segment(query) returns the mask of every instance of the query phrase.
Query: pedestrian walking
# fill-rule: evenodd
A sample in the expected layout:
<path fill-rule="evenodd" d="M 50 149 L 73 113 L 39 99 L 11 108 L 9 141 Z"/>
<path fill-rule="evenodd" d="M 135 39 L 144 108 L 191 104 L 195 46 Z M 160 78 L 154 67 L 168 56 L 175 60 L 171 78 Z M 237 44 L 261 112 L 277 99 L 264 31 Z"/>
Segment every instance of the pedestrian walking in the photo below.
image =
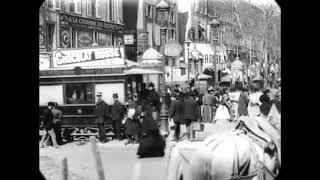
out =
<path fill-rule="evenodd" d="M 214 97 L 212 93 L 213 92 L 213 88 L 211 86 L 207 91 L 203 97 L 203 109 L 202 116 L 203 114 L 202 120 L 204 123 L 208 123 L 212 122 L 213 118 L 212 109 L 214 101 Z"/>
<path fill-rule="evenodd" d="M 42 148 L 44 147 L 44 143 L 48 135 L 49 136 L 50 136 L 52 140 L 53 145 L 54 147 L 58 147 L 58 144 L 56 140 L 56 136 L 54 131 L 53 128 L 53 116 L 52 111 L 51 111 L 54 106 L 54 103 L 52 102 L 48 102 L 48 109 L 45 109 L 44 115 L 44 119 L 42 123 L 43 126 L 45 130 L 45 134 L 42 137 L 40 143 L 40 147 Z"/>
<path fill-rule="evenodd" d="M 115 135 L 115 139 L 117 140 L 121 140 L 121 126 L 124 113 L 124 109 L 122 105 L 119 101 L 118 98 L 118 94 L 116 93 L 114 93 L 112 97 L 113 97 L 114 103 L 112 109 L 112 122 L 113 130 Z"/>
<path fill-rule="evenodd" d="M 190 135 L 193 140 L 194 138 L 194 134 L 192 130 L 191 131 L 191 126 L 190 126 L 192 122 L 195 122 L 199 120 L 200 118 L 200 108 L 198 104 L 195 100 L 195 94 L 192 92 L 191 91 L 188 95 L 188 96 L 184 102 L 184 118 L 186 126 L 187 132 L 186 131 L 187 139 L 188 140 L 190 140 Z"/>
<path fill-rule="evenodd" d="M 239 97 L 238 106 L 238 115 L 239 117 L 244 116 L 248 116 L 249 114 L 248 115 L 248 110 L 249 98 L 247 92 L 248 94 L 248 90 L 246 88 L 242 88 L 242 90 Z"/>
<path fill-rule="evenodd" d="M 56 135 L 56 139 L 58 144 L 61 145 L 63 144 L 61 133 L 61 129 L 62 119 L 63 114 L 61 110 L 59 109 L 58 108 L 58 103 L 56 102 L 55 101 L 54 106 L 52 110 L 53 118 L 53 128 Z"/>
<path fill-rule="evenodd" d="M 261 103 L 260 110 L 260 112 L 263 117 L 267 117 L 272 105 L 271 100 L 271 93 L 269 89 L 267 89 L 263 92 L 263 96 L 262 94 L 259 99 Z"/>
<path fill-rule="evenodd" d="M 103 100 L 102 99 L 102 94 L 101 92 L 97 92 L 97 96 L 96 109 L 95 113 L 96 115 L 96 123 L 98 127 L 99 134 L 99 138 L 100 142 L 104 143 L 107 142 L 106 135 L 106 131 L 104 126 L 105 122 L 106 119 L 109 118 L 109 111 L 108 104 Z"/>
<path fill-rule="evenodd" d="M 183 94 L 179 92 L 176 100 L 173 100 L 170 106 L 169 110 L 169 114 L 170 118 L 172 118 L 174 122 L 175 126 L 174 133 L 174 140 L 177 141 L 179 140 L 180 136 L 180 124 L 183 123 L 184 123 L 184 99 Z"/>
<path fill-rule="evenodd" d="M 140 118 L 142 126 L 142 136 L 139 145 L 138 149 L 137 154 L 139 158 L 150 157 L 160 157 L 164 156 L 165 142 L 164 138 L 160 135 L 160 132 L 158 127 L 155 121 L 153 120 L 152 115 L 152 110 L 149 105 L 149 104 L 144 102 L 141 106 L 141 118 Z"/>

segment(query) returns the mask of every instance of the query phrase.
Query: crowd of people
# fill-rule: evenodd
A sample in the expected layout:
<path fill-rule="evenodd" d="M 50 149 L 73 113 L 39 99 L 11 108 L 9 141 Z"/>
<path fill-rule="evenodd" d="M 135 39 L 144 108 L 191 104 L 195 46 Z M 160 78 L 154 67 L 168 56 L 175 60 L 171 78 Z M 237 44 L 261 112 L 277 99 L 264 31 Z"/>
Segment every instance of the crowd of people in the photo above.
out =
<path fill-rule="evenodd" d="M 172 86 L 168 86 L 166 92 L 164 101 L 168 109 L 169 121 L 173 122 L 174 136 L 174 141 L 179 141 L 183 137 L 189 140 L 195 136 L 191 126 L 193 122 L 214 123 L 220 119 L 224 119 L 232 121 L 242 116 L 248 116 L 250 111 L 250 116 L 267 116 L 273 103 L 281 113 L 281 109 L 280 90 L 273 98 L 269 89 L 264 90 L 262 94 L 258 89 L 241 88 L 240 96 L 238 100 L 232 100 L 229 96 L 230 88 L 216 87 L 217 88 L 209 87 L 205 93 L 201 94 L 194 86 L 184 89 L 177 85 Z M 139 143 L 138 155 L 141 157 L 154 156 L 164 156 L 165 139 L 161 136 L 159 127 L 160 121 L 159 115 L 161 106 L 159 93 L 155 90 L 153 82 L 147 85 L 143 84 L 140 93 L 129 93 L 126 104 L 121 104 L 118 98 L 118 94 L 112 95 L 114 101 L 111 108 L 102 98 L 102 93 L 98 91 L 96 106 L 95 110 L 99 141 L 103 143 L 109 142 L 106 136 L 105 124 L 107 119 L 111 119 L 115 140 L 121 140 L 125 137 L 128 141 L 125 144 L 135 143 Z M 51 138 L 52 144 L 56 147 L 62 143 L 61 132 L 61 124 L 62 112 L 57 109 L 57 103 L 49 102 L 45 114 L 43 125 L 46 132 L 39 143 L 43 148 L 45 141 Z M 187 132 L 180 138 L 180 125 L 185 123 Z M 236 102 L 237 106 L 233 106 Z"/>

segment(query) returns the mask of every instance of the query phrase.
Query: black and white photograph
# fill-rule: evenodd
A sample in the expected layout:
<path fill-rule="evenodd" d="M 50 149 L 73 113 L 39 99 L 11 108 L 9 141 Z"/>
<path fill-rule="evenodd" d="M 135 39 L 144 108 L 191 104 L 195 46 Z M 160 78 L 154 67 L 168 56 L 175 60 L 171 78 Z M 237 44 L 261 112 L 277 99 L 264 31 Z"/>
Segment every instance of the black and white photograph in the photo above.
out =
<path fill-rule="evenodd" d="M 275 0 L 44 0 L 39 9 L 39 129 L 39 165 L 40 174 L 47 180 L 277 180 L 281 171 L 281 8 Z"/>

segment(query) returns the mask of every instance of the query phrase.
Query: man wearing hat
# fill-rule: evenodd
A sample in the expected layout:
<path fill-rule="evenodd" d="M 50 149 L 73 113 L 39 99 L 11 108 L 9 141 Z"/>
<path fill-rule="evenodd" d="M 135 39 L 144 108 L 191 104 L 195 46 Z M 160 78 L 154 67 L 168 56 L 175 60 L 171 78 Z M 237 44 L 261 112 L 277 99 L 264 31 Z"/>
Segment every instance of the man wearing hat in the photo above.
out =
<path fill-rule="evenodd" d="M 99 132 L 99 138 L 100 142 L 107 142 L 106 135 L 106 131 L 104 125 L 104 123 L 105 119 L 109 117 L 109 111 L 107 103 L 103 100 L 102 99 L 102 94 L 101 92 L 97 92 L 97 96 L 96 109 L 95 113 L 97 117 L 96 122 L 98 126 Z"/>
<path fill-rule="evenodd" d="M 149 83 L 149 96 L 148 100 L 154 111 L 159 112 L 160 110 L 160 98 L 159 94 L 155 91 L 154 86 L 154 84 L 153 83 Z"/>
<path fill-rule="evenodd" d="M 123 105 L 119 102 L 118 98 L 118 94 L 116 93 L 113 94 L 114 103 L 112 109 L 112 122 L 113 130 L 115 135 L 115 139 L 117 140 L 121 140 L 121 125 L 124 113 L 124 110 Z"/>
<path fill-rule="evenodd" d="M 54 106 L 54 103 L 52 102 L 48 102 L 48 109 L 45 110 L 44 115 L 44 119 L 42 123 L 43 126 L 45 130 L 45 134 L 43 135 L 41 140 L 40 143 L 40 147 L 42 148 L 44 147 L 44 143 L 47 138 L 47 137 L 49 134 L 52 140 L 52 144 L 53 142 L 54 147 L 58 147 L 58 144 L 56 140 L 56 136 L 54 131 L 53 128 L 54 126 L 53 121 L 53 117 L 52 110 Z"/>

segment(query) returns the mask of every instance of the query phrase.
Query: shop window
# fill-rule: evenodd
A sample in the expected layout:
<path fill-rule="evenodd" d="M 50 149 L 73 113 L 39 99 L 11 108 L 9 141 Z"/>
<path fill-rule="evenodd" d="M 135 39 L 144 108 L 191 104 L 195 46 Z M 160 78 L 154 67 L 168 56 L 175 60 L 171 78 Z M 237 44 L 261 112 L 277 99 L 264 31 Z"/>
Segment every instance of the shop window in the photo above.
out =
<path fill-rule="evenodd" d="M 101 46 L 107 46 L 107 35 L 103 33 L 100 33 L 99 31 L 98 36 L 98 45 Z"/>
<path fill-rule="evenodd" d="M 68 104 L 94 104 L 95 100 L 94 97 L 94 93 L 93 84 L 85 83 L 73 83 L 71 84 L 66 84 L 65 87 L 65 103 Z"/>
<path fill-rule="evenodd" d="M 100 84 L 95 84 L 95 93 L 100 92 L 102 92 L 102 98 L 105 102 L 109 104 L 113 104 L 114 103 L 112 95 L 114 94 L 112 93 L 117 93 L 119 97 L 120 98 L 118 98 L 121 103 L 124 103 L 125 101 L 125 84 L 123 83 L 98 83 Z"/>
<path fill-rule="evenodd" d="M 77 33 L 77 48 L 88 47 L 90 47 L 93 43 L 93 33 L 94 32 L 90 31 L 79 30 Z"/>

